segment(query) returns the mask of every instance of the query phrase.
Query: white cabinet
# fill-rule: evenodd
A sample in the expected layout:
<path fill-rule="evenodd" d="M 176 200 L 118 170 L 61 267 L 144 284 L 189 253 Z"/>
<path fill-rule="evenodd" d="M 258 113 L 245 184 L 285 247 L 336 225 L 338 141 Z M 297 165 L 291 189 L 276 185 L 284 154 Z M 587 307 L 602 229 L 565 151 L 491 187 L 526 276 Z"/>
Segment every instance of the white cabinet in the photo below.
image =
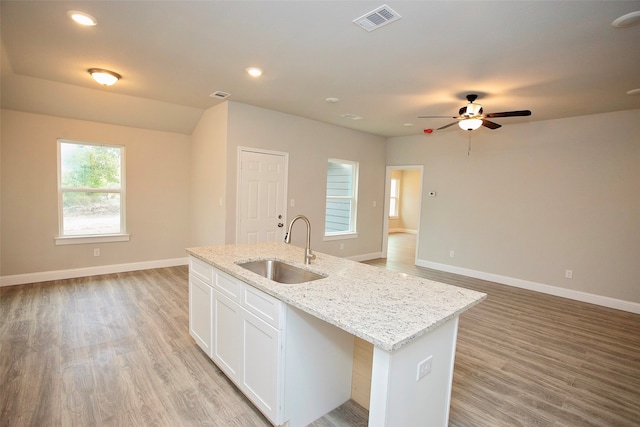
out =
<path fill-rule="evenodd" d="M 222 272 L 208 264 L 190 257 L 190 334 L 216 364 L 274 425 L 287 425 L 291 427 L 304 427 L 350 398 L 353 336 L 325 322 L 291 307 L 276 298 Z"/>
<path fill-rule="evenodd" d="M 213 290 L 213 341 L 211 357 L 216 364 L 228 377 L 236 382 L 238 381 L 241 363 L 241 348 L 242 340 L 240 339 L 242 331 L 241 327 L 242 318 L 241 307 L 236 303 L 221 293 L 217 290 Z"/>
<path fill-rule="evenodd" d="M 263 413 L 276 425 L 283 424 L 282 398 L 284 354 L 281 339 L 285 316 L 285 304 L 257 289 L 223 273 L 204 262 L 190 257 L 190 333 L 197 343 L 217 365 Z"/>
<path fill-rule="evenodd" d="M 282 424 L 282 393 L 278 385 L 282 385 L 282 371 L 283 359 L 281 349 L 281 331 L 276 329 L 248 311 L 243 309 L 242 330 L 242 359 L 243 365 L 241 383 L 241 388 L 252 402 L 273 422 L 277 425 Z"/>
<path fill-rule="evenodd" d="M 189 289 L 189 332 L 196 342 L 208 356 L 211 356 L 213 335 L 212 323 L 213 317 L 213 289 L 211 284 L 212 278 L 210 268 L 206 264 L 192 258 L 190 262 Z M 205 274 L 209 269 L 209 275 Z"/>

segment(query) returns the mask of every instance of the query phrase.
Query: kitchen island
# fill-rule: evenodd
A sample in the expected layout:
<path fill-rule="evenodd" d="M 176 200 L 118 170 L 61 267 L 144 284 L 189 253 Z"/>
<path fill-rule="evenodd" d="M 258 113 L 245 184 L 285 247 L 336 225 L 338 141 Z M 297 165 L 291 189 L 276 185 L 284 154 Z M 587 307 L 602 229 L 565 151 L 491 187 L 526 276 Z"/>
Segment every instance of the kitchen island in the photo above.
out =
<path fill-rule="evenodd" d="M 304 249 L 280 243 L 260 243 L 190 248 L 190 314 L 194 307 L 209 307 L 214 326 L 208 332 L 206 320 L 198 320 L 209 339 L 191 328 L 192 335 L 203 349 L 243 391 L 242 380 L 233 378 L 239 370 L 251 373 L 250 337 L 260 338 L 274 348 L 273 372 L 265 381 L 273 383 L 276 404 L 264 403 L 269 399 L 253 396 L 257 387 L 245 384 L 248 396 L 273 423 L 294 426 L 305 425 L 347 400 L 350 392 L 351 355 L 354 335 L 374 345 L 369 421 L 369 426 L 447 426 L 458 319 L 460 314 L 482 300 L 485 294 L 371 266 L 320 253 L 311 265 L 304 265 Z M 263 259 L 274 259 L 327 277 L 314 281 L 295 284 L 283 284 L 265 278 L 244 268 L 238 264 Z M 218 355 L 228 351 L 224 340 L 231 343 L 235 340 L 247 343 L 246 357 L 234 368 Z M 220 313 L 247 319 L 232 331 L 220 329 L 215 323 L 231 323 L 220 317 Z M 300 408 L 305 393 L 319 402 L 316 408 Z M 259 323 L 262 332 L 240 338 L 244 332 L 248 334 Z M 199 278 L 211 282 L 211 293 L 198 282 Z M 270 341 L 264 338 L 269 331 L 275 331 Z M 240 348 L 229 352 L 235 355 L 244 351 Z M 248 313 L 258 307 L 255 316 Z M 206 306 L 207 294 L 212 303 Z M 263 368 L 254 372 L 265 373 Z"/>

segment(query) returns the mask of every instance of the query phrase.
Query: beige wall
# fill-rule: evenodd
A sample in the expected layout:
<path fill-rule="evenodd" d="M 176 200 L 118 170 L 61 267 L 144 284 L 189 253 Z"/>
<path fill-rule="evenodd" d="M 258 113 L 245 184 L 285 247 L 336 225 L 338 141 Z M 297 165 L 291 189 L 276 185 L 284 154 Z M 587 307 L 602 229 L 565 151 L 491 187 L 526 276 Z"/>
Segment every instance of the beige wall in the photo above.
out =
<path fill-rule="evenodd" d="M 0 242 L 2 249 L 0 272 L 2 276 L 106 265 L 181 258 L 185 257 L 188 235 L 189 135 L 120 126 L 27 113 L 3 109 L 1 113 L 2 124 L 1 135 L 1 170 L 2 222 Z M 128 242 L 55 246 L 54 239 L 58 233 L 57 164 L 57 138 L 125 145 L 126 149 L 127 227 L 132 239 Z M 94 247 L 101 248 L 101 256 L 93 257 Z"/>
<path fill-rule="evenodd" d="M 225 190 L 227 170 L 226 160 L 227 146 L 227 139 L 228 103 L 225 102 L 206 110 L 191 137 L 190 170 L 190 214 L 189 227 L 190 231 L 189 246 L 195 246 L 217 245 L 225 243 Z"/>
<path fill-rule="evenodd" d="M 241 146 L 285 152 L 289 152 L 288 200 L 295 199 L 295 207 L 288 207 L 287 220 L 298 214 L 306 214 L 312 225 L 312 249 L 338 256 L 354 256 L 380 252 L 383 223 L 385 164 L 385 138 L 274 111 L 234 102 L 229 102 L 229 115 L 227 163 L 227 243 L 235 240 L 236 207 L 237 147 Z M 359 162 L 358 226 L 359 238 L 323 242 L 327 162 L 330 157 Z M 293 245 L 304 246 L 304 232 L 293 235 Z M 345 248 L 340 249 L 341 242 Z"/>
<path fill-rule="evenodd" d="M 392 138 L 388 140 L 387 161 L 389 165 L 425 164 L 423 193 L 437 190 L 437 197 L 423 197 L 418 254 L 418 259 L 488 273 L 634 302 L 640 302 L 640 220 L 640 109 L 613 113 L 521 124 L 508 124 L 508 118 L 501 121 L 505 126 L 496 131 L 483 129 L 471 135 L 472 152 L 467 156 L 469 135 L 455 130 L 441 132 L 426 136 Z M 565 279 L 565 269 L 573 269 L 573 279 Z M 455 258 L 449 258 L 449 250 L 455 250 Z"/>
<path fill-rule="evenodd" d="M 421 171 L 414 169 L 402 170 L 400 202 L 401 222 L 401 228 L 408 230 L 415 231 L 418 229 L 420 208 L 419 204 L 420 200 Z"/>

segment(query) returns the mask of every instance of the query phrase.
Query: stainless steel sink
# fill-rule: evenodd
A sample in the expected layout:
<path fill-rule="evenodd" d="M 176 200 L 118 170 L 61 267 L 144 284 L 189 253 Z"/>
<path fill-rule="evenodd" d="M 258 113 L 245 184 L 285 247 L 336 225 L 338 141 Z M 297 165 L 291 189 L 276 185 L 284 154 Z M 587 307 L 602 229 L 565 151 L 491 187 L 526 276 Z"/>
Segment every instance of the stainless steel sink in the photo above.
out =
<path fill-rule="evenodd" d="M 286 284 L 295 284 L 317 280 L 327 277 L 327 276 L 308 271 L 277 260 L 268 259 L 264 260 L 259 260 L 237 264 L 246 269 L 273 281 Z"/>

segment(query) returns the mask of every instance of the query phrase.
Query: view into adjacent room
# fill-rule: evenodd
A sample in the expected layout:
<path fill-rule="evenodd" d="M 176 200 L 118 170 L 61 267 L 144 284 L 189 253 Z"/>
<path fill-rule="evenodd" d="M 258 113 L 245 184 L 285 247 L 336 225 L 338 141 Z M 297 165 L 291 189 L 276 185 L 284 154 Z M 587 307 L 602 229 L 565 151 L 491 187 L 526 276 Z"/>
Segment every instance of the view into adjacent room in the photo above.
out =
<path fill-rule="evenodd" d="M 419 229 L 421 202 L 422 166 L 406 166 L 396 167 L 388 167 L 389 183 L 388 200 L 388 229 L 385 238 L 387 242 L 387 262 L 393 263 L 408 259 L 412 261 L 416 259 L 417 238 Z"/>

